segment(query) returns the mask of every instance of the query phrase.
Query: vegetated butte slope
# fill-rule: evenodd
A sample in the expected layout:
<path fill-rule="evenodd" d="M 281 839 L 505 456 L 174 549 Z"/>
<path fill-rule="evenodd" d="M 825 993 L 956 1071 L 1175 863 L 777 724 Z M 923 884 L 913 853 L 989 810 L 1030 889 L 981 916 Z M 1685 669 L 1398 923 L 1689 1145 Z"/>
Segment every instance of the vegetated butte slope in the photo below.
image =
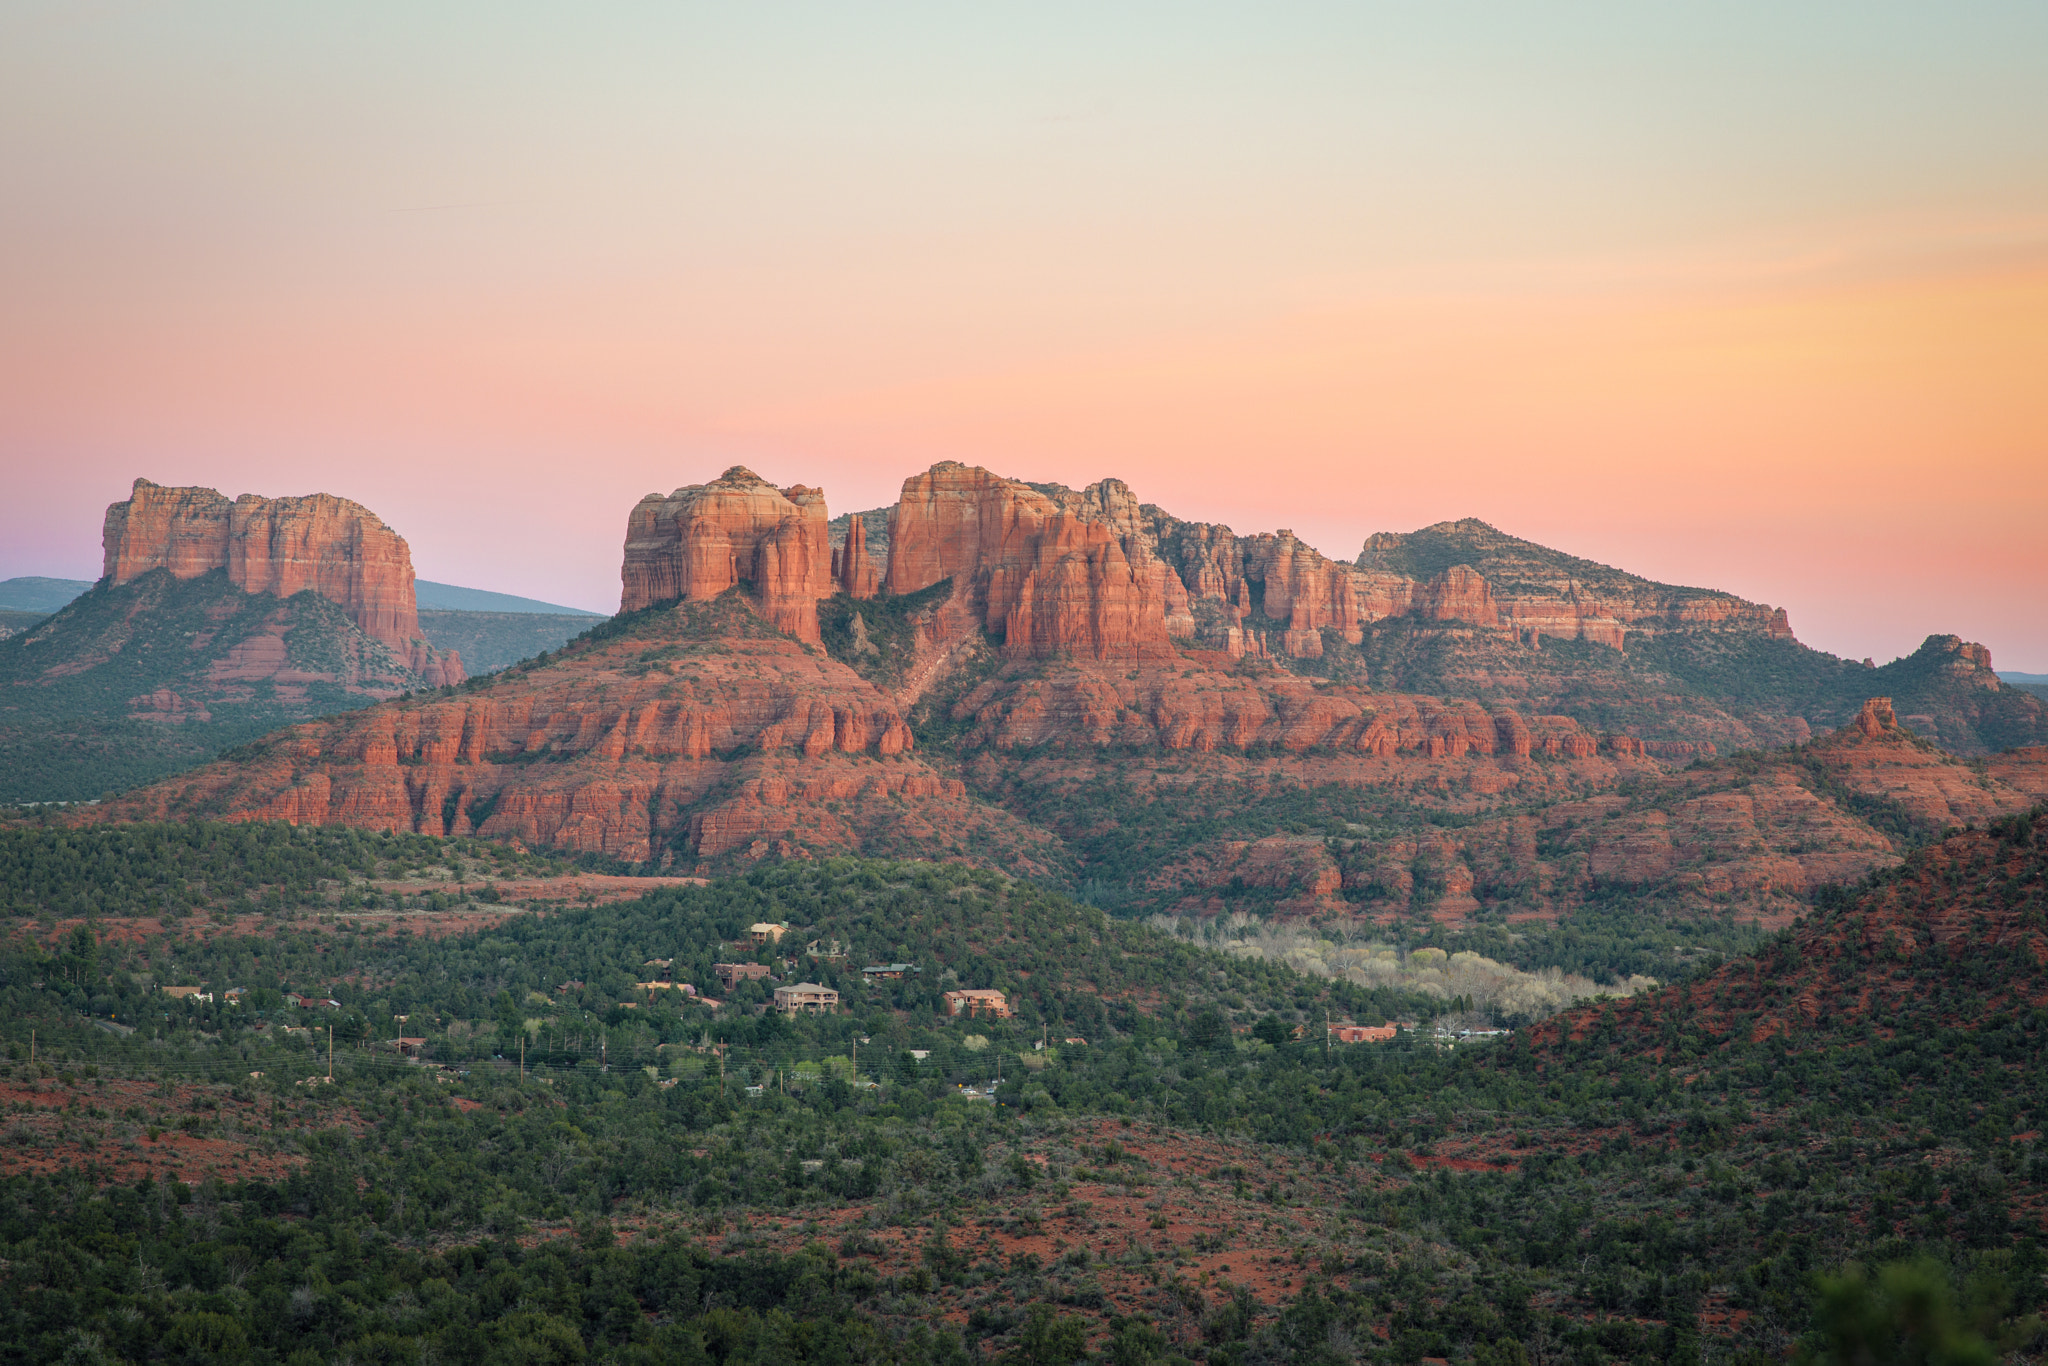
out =
<path fill-rule="evenodd" d="M 356 708 L 425 684 L 424 679 L 356 625 L 341 607 L 309 590 L 285 599 L 241 591 L 219 570 L 184 581 L 160 569 L 118 587 L 104 581 L 30 630 L 0 642 L 0 802 L 90 799 L 174 772 L 298 718 Z"/>
<path fill-rule="evenodd" d="M 860 676 L 763 623 L 733 591 L 707 604 L 672 603 L 622 615 L 580 637 L 561 652 L 452 688 L 282 731 L 229 758 L 99 808 L 100 819 L 222 814 L 510 839 L 672 866 L 684 854 L 683 870 L 732 854 L 742 859 L 851 851 L 956 858 L 1030 871 L 1048 838 L 923 764 L 900 712 Z"/>
<path fill-rule="evenodd" d="M 45 801 L 91 798 L 183 767 L 289 720 L 332 712 L 463 677 L 459 658 L 430 646 L 419 634 L 409 550 L 404 539 L 363 506 L 328 495 L 274 499 L 250 495 L 231 501 L 212 489 L 163 487 L 138 479 L 131 497 L 108 507 L 102 531 L 105 573 L 96 585 L 20 635 L 0 642 L 0 800 Z"/>
<path fill-rule="evenodd" d="M 1878 1040 L 1942 1039 L 1957 1031 L 1980 1031 L 2048 1008 L 2048 807 L 2038 806 L 1975 830 L 1957 832 L 1851 887 L 1827 889 L 1813 912 L 1782 933 L 1774 945 L 1695 980 L 1639 997 L 1569 1012 L 1532 1029 L 1529 1046 L 1538 1052 L 1593 1035 L 1632 1040 L 1637 1049 L 1675 1058 L 1705 1056 L 1729 1042 L 1761 1043 L 1778 1037 L 1796 1051 Z M 1995 1081 L 1986 1080 L 1985 1101 L 2000 1100 Z"/>

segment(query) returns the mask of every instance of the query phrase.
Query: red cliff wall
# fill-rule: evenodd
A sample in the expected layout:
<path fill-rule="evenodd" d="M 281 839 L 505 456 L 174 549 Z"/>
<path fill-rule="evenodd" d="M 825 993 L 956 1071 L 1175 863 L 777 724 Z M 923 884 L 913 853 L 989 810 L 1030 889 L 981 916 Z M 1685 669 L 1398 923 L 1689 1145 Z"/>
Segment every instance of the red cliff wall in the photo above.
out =
<path fill-rule="evenodd" d="M 386 646 L 432 685 L 460 682 L 466 676 L 455 653 L 435 651 L 423 638 L 418 625 L 413 572 L 407 542 L 366 507 L 328 494 L 270 499 L 246 494 L 231 502 L 214 489 L 163 487 L 138 478 L 129 500 L 109 506 L 103 526 L 104 574 L 118 585 L 161 567 L 185 580 L 222 568 L 243 591 L 286 598 L 309 589 L 343 607 L 363 632 Z"/>
<path fill-rule="evenodd" d="M 835 590 L 824 493 L 799 485 L 781 491 L 745 467 L 735 466 L 708 484 L 679 488 L 666 498 L 650 493 L 630 513 L 622 567 L 622 612 L 677 599 L 704 603 L 746 580 L 761 613 L 779 629 L 813 645 L 821 642 L 816 602 Z"/>
<path fill-rule="evenodd" d="M 1001 635 L 1011 658 L 1043 658 L 1061 654 L 1093 660 L 1170 660 L 1176 657 L 1167 622 L 1169 601 L 1177 591 L 1181 618 L 1186 618 L 1184 589 L 1134 527 L 1121 534 L 1111 512 L 1124 506 L 1129 491 L 1110 480 L 1077 494 L 1062 488 L 1060 501 L 1031 486 L 954 462 L 945 462 L 907 480 L 892 519 L 888 587 L 897 594 L 911 593 L 951 576 L 957 592 L 977 600 L 986 630 Z"/>

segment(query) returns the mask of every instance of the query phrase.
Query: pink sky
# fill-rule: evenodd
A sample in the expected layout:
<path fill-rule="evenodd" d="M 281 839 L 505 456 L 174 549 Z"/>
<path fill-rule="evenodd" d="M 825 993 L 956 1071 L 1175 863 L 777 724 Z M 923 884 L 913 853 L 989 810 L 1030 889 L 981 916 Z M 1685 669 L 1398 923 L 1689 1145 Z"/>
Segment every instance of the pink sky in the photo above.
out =
<path fill-rule="evenodd" d="M 1885 8 L 1850 37 L 1758 8 L 1689 19 L 1452 5 L 1395 20 L 1307 4 L 1268 14 L 1138 7 L 1112 26 L 1080 7 L 793 9 L 783 24 L 707 7 L 573 25 L 550 12 L 452 7 L 429 27 L 408 10 L 13 8 L 0 34 L 0 574 L 96 575 L 100 513 L 137 476 L 269 495 L 327 490 L 367 503 L 408 537 L 421 576 L 607 610 L 616 604 L 618 547 L 631 503 L 743 461 L 778 482 L 823 484 L 835 512 L 891 502 L 903 476 L 945 457 L 1074 485 L 1113 474 L 1177 514 L 1253 531 L 1289 526 L 1332 557 L 1353 558 L 1366 534 L 1464 516 L 1666 581 L 1713 586 L 1788 608 L 1802 640 L 1880 663 L 1945 630 L 1990 644 L 2000 668 L 2048 671 L 2048 80 L 2038 68 L 2048 26 L 2037 6 L 1968 6 L 1939 25 Z"/>

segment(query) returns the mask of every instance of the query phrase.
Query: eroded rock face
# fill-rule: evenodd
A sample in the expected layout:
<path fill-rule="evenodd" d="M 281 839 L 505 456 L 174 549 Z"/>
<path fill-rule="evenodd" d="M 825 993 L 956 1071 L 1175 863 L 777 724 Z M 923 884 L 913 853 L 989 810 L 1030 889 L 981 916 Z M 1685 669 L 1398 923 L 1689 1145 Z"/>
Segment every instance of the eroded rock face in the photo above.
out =
<path fill-rule="evenodd" d="M 880 586 L 880 571 L 867 551 L 865 520 L 855 516 L 849 523 L 845 543 L 832 551 L 832 578 L 838 589 L 857 599 L 866 600 L 875 596 Z"/>
<path fill-rule="evenodd" d="M 1170 569 L 1159 563 L 1141 534 L 1132 529 L 1121 534 L 1113 512 L 1126 504 L 1128 489 L 1091 486 L 1066 507 L 1035 487 L 955 462 L 945 462 L 907 480 L 891 524 L 890 591 L 907 595 L 951 577 L 956 595 L 976 602 L 984 629 L 1003 642 L 1004 655 L 1015 660 L 1067 656 L 1081 659 L 1168 662 L 1176 657 L 1167 625 Z"/>
<path fill-rule="evenodd" d="M 691 608 L 680 604 L 625 633 L 489 679 L 458 696 L 405 699 L 277 732 L 247 761 L 209 765 L 106 805 L 95 819 L 153 817 L 198 800 L 239 819 L 273 819 L 442 835 L 474 834 L 665 864 L 863 850 L 876 837 L 896 852 L 971 858 L 1029 869 L 1047 839 L 916 759 L 914 738 L 899 711 L 853 671 L 782 637 L 692 625 Z"/>
<path fill-rule="evenodd" d="M 248 593 L 270 593 L 282 599 L 309 589 L 342 607 L 365 634 L 380 642 L 433 686 L 460 682 L 466 677 L 457 654 L 433 650 L 419 631 L 410 551 L 405 540 L 362 505 L 327 494 L 280 498 L 244 495 L 231 502 L 213 489 L 163 487 L 138 478 L 129 500 L 109 506 L 103 526 L 104 575 L 118 586 L 160 568 L 183 580 L 225 568 L 231 583 Z"/>
<path fill-rule="evenodd" d="M 836 591 L 824 493 L 801 485 L 780 490 L 744 467 L 734 466 L 708 484 L 681 487 L 666 497 L 649 493 L 629 514 L 622 569 L 621 611 L 632 611 L 668 601 L 708 602 L 745 583 L 764 618 L 796 638 L 816 645 L 820 639 L 816 602 Z"/>

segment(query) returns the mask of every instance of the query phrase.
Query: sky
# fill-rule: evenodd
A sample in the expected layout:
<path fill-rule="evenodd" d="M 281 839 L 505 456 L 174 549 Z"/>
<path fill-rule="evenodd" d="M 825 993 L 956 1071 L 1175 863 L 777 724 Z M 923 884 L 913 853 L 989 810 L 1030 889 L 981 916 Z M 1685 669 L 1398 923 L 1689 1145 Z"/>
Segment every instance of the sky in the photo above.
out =
<path fill-rule="evenodd" d="M 1366 535 L 1464 517 L 1637 573 L 1784 606 L 1809 645 L 1882 663 L 1945 631 L 1988 644 L 2000 669 L 2048 669 L 2048 5 L 2013 3 L 1132 3 L 393 4 L 15 2 L 0 8 L 0 575 L 97 576 L 102 512 L 137 478 L 273 495 L 326 491 L 362 501 L 407 537 L 421 577 L 612 611 L 631 504 L 742 463 L 780 483 L 822 485 L 834 513 L 892 503 L 904 477 L 944 458 L 1076 486 L 1113 475 L 1180 517 L 1295 532 L 1333 558 L 1355 558 Z"/>

